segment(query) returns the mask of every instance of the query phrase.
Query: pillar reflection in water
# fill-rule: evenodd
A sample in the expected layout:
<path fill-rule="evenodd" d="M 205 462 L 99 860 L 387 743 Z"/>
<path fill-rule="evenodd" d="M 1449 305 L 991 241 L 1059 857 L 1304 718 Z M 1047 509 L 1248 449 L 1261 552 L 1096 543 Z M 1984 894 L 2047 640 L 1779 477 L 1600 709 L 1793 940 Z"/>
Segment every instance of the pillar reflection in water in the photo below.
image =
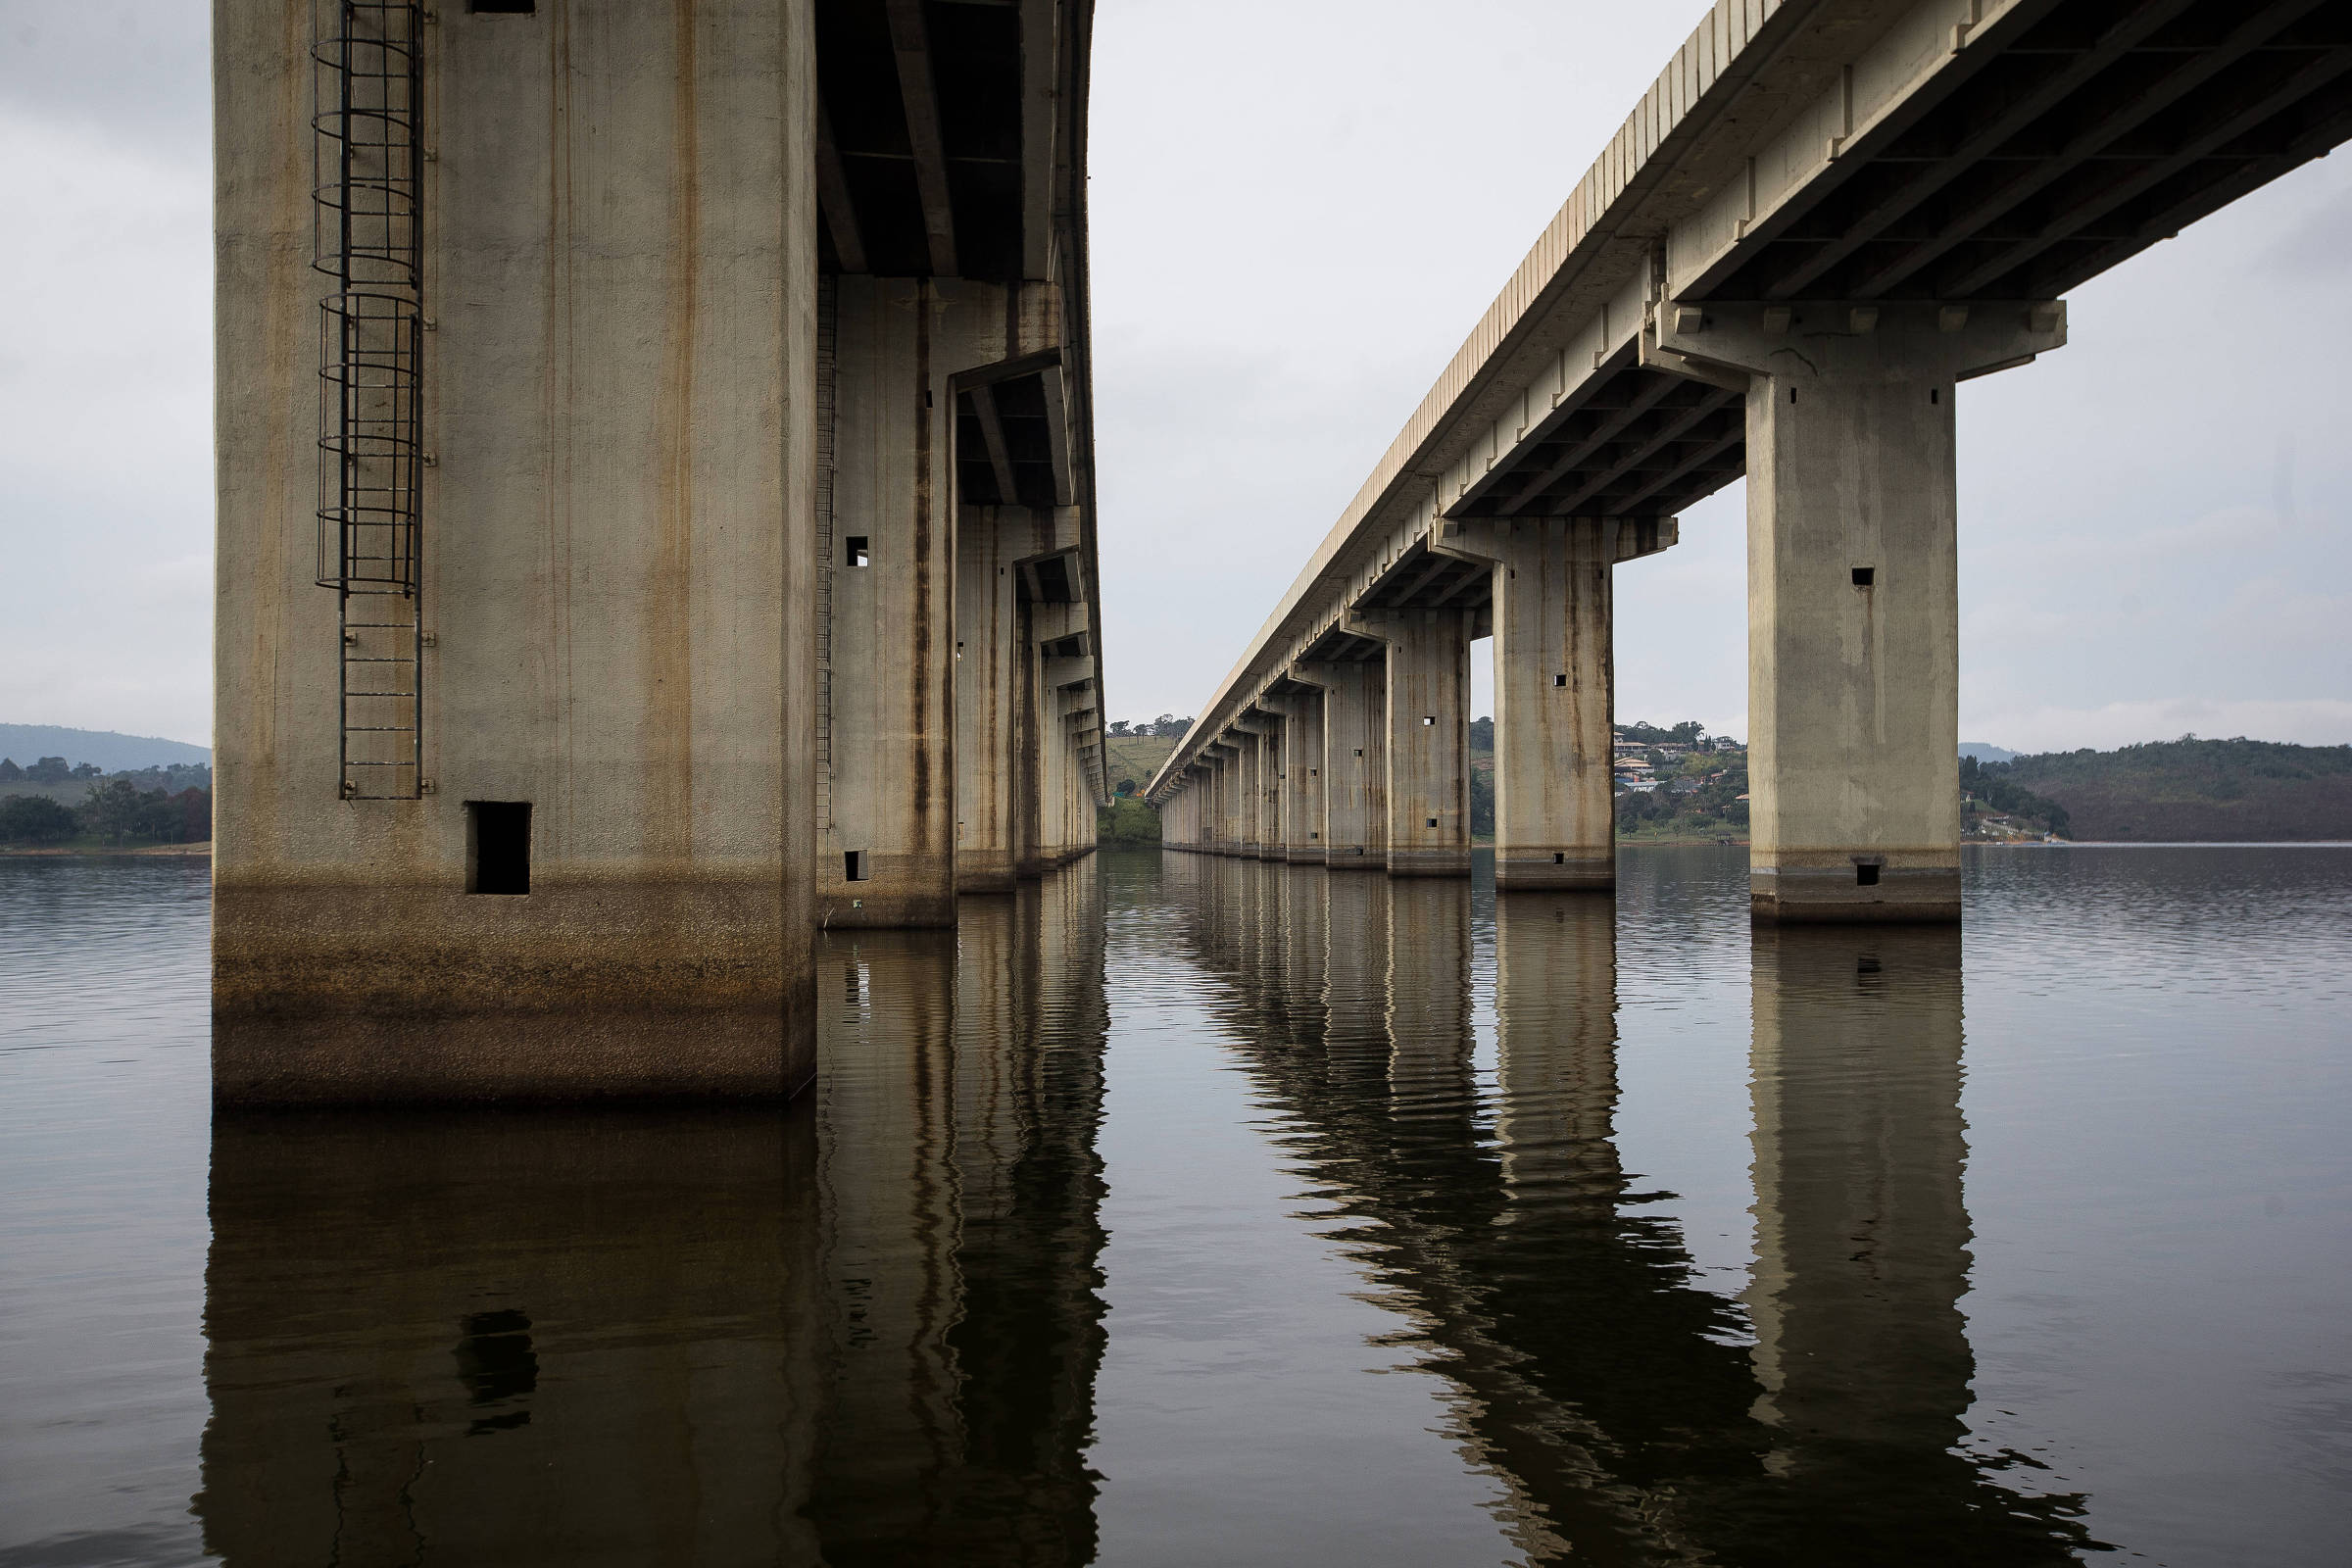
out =
<path fill-rule="evenodd" d="M 1956 928 L 1760 927 L 1754 932 L 1752 1070 L 1756 1259 L 1745 1299 L 1754 1332 L 1755 1417 L 1772 1434 L 1764 1470 L 1781 1485 L 1752 1498 L 1793 1542 L 1861 1561 L 2038 1563 L 2067 1561 L 2087 1541 L 2076 1524 L 2081 1498 L 2023 1495 L 2000 1485 L 1964 1448 L 1975 1366 L 1960 1301 L 1969 1288 L 1971 1228 L 1964 1192 L 1962 937 Z M 1994 1463 L 2031 1465 L 2013 1454 Z"/>
<path fill-rule="evenodd" d="M 599 1113 L 508 1116 L 320 1116 L 221 1120 L 215 1129 L 206 1319 L 209 1420 L 196 1506 L 208 1549 L 233 1564 L 806 1560 L 817 1543 L 803 1519 L 821 1385 L 814 1359 L 816 1224 L 812 1206 L 781 1201 L 812 1177 L 808 1114 Z"/>
<path fill-rule="evenodd" d="M 1098 879 L 1084 868 L 1006 897 L 965 901 L 957 932 L 837 932 L 822 952 L 824 1065 L 820 1091 L 785 1111 L 312 1116 L 221 1121 L 215 1131 L 202 1490 L 195 1500 L 209 1549 L 230 1564 L 1081 1563 L 1094 1555 L 1093 1484 L 1083 1461 L 1102 1340 L 1098 1298 L 1102 956 Z"/>
<path fill-rule="evenodd" d="M 2015 1455 L 1983 1460 L 1962 1451 L 1972 1365 L 1959 1307 L 1969 1265 L 1959 1102 L 1961 1036 L 1957 934 L 1940 930 L 1761 930 L 1753 969 L 1759 1262 L 1744 1304 L 1701 1288 L 1677 1224 L 1619 1153 L 1618 908 L 1585 892 L 1492 894 L 1431 879 L 1390 882 L 1183 857 L 1170 859 L 1193 956 L 1248 1018 L 1238 1047 L 1261 1092 L 1285 1112 L 1285 1148 L 1350 1222 L 1339 1233 L 1428 1365 L 1460 1389 L 1453 1441 L 1502 1488 L 1497 1513 L 1528 1562 L 2058 1563 L 2083 1547 L 2079 1499 L 2020 1492 Z M 1491 1079 L 1474 1066 L 1473 954 L 1492 908 L 1496 1048 Z M 1306 974 L 1321 976 L 1322 1010 L 1303 1005 Z"/>
<path fill-rule="evenodd" d="M 819 952 L 820 1001 L 832 975 L 820 1099 L 826 1296 L 835 1306 L 825 1361 L 832 1379 L 810 1507 L 832 1564 L 919 1562 L 1086 1563 L 1094 1558 L 1094 1480 L 1084 1461 L 1102 1340 L 1095 1272 L 1102 1244 L 1100 1165 L 1092 1145 L 1102 1106 L 1102 966 L 1100 882 L 1089 866 L 1001 898 L 963 900 L 956 932 L 880 931 L 835 934 Z"/>

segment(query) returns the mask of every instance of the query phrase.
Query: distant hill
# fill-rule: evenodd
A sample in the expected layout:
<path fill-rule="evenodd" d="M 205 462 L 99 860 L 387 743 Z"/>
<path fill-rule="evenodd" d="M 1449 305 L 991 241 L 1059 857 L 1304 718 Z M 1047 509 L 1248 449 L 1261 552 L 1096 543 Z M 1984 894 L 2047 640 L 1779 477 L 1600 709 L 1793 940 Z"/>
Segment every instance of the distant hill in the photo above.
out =
<path fill-rule="evenodd" d="M 1976 742 L 1972 743 L 1961 743 L 1958 748 L 1958 756 L 1964 759 L 1974 759 L 1981 762 L 2006 762 L 2014 760 L 2022 754 L 1985 743 Z"/>
<path fill-rule="evenodd" d="M 212 753 L 207 747 L 166 739 L 64 727 L 0 723 L 0 756 L 28 766 L 42 757 L 63 756 L 71 765 L 86 762 L 110 772 L 176 763 L 210 763 Z"/>
<path fill-rule="evenodd" d="M 2278 842 L 2352 839 L 2352 746 L 2316 748 L 2254 741 L 2187 739 L 2139 745 L 2105 753 L 2090 751 L 2025 756 L 1986 770 L 2065 808 L 2074 839 L 2136 842 Z"/>
<path fill-rule="evenodd" d="M 1177 738 L 1143 735 L 1105 735 L 1103 739 L 1110 785 L 1114 788 L 1123 779 L 1132 779 L 1139 793 L 1149 783 L 1176 746 Z"/>

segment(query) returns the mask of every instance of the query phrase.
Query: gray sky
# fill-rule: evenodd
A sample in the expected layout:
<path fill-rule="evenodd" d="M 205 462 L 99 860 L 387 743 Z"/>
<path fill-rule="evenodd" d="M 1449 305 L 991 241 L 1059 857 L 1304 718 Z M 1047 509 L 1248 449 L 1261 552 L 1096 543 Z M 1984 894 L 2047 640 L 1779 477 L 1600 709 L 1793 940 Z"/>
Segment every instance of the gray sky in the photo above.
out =
<path fill-rule="evenodd" d="M 1094 272 L 1108 697 L 1114 716 L 1196 712 L 1595 152 L 1705 8 L 1697 0 L 1100 0 L 1094 104 Z M 2034 367 L 1971 383 L 1961 394 L 1963 735 L 2022 749 L 2116 744 L 2194 732 L 2324 743 L 2352 742 L 2352 395 L 2333 364 L 2352 332 L 2352 157 L 2315 164 L 2074 296 L 2071 347 Z M 0 287 L 19 307 L 0 344 L 0 718 L 209 739 L 211 555 L 208 72 L 202 0 L 0 1 Z M 1736 487 L 1687 514 L 1679 550 L 1619 570 L 1619 714 L 1745 733 L 1742 499 Z"/>

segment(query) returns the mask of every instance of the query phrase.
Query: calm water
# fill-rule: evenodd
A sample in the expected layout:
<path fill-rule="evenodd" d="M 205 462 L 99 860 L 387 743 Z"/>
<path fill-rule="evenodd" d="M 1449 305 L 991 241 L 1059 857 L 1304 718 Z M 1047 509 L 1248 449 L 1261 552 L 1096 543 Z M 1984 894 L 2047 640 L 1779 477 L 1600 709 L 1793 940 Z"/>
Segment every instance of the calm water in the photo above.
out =
<path fill-rule="evenodd" d="M 834 937 L 822 956 L 821 1089 L 786 1113 L 282 1117 L 211 1123 L 206 1083 L 206 880 L 201 862 L 0 859 L 0 1564 L 1195 1564 L 2344 1562 L 2352 1499 L 2352 850 L 1994 851 L 1973 859 L 1966 932 L 1749 932 L 1740 851 L 1632 851 L 1616 905 L 1159 855 L 1105 855 L 1012 900 L 968 901 L 960 931 Z"/>

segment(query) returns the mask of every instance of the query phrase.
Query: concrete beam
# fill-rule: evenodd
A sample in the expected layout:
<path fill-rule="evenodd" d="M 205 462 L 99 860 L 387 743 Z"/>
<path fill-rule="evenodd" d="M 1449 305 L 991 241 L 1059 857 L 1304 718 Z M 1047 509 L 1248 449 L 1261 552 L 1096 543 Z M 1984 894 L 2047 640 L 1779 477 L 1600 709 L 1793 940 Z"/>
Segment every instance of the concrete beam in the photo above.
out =
<path fill-rule="evenodd" d="M 860 224 L 851 197 L 846 172 L 832 131 L 830 118 L 820 100 L 817 112 L 815 173 L 819 208 L 844 273 L 863 273 L 869 270 Z"/>
<path fill-rule="evenodd" d="M 950 278 L 960 273 L 943 132 L 921 0 L 884 0 L 899 79 L 933 275 Z"/>

